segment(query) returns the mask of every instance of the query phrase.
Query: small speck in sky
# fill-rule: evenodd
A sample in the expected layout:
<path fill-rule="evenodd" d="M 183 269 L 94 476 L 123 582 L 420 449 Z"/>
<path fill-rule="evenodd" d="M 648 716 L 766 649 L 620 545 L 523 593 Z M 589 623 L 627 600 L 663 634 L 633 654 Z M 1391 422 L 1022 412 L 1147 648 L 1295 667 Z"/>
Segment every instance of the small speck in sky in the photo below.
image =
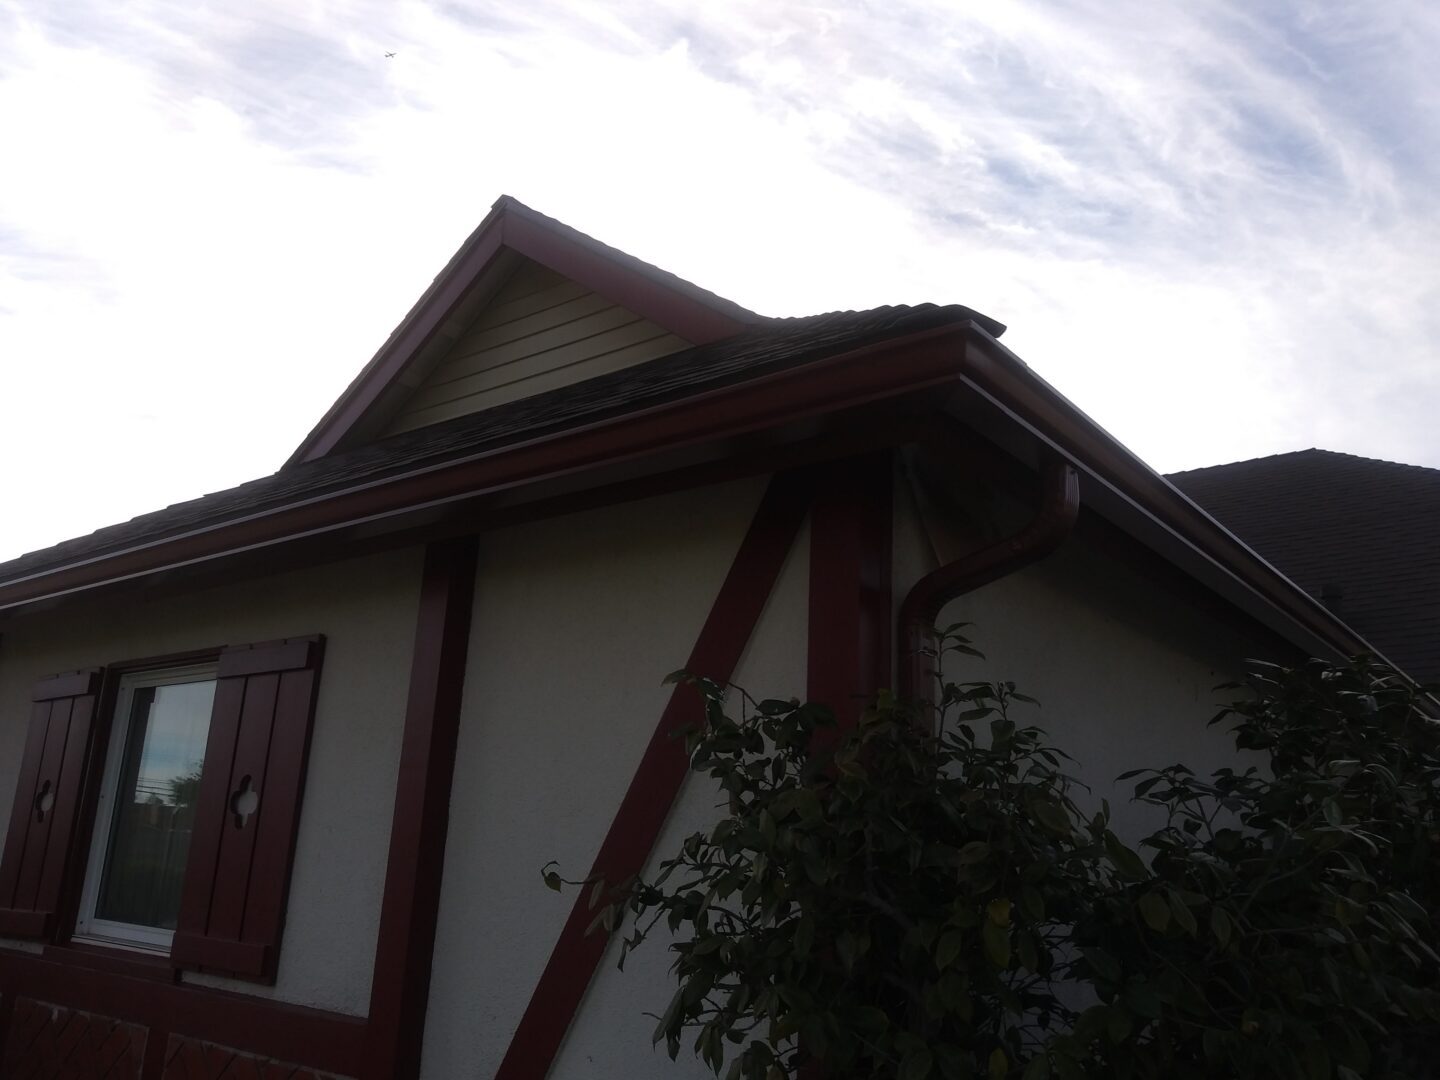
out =
<path fill-rule="evenodd" d="M 319 5 L 0 0 L 0 356 L 1 559 L 273 471 L 338 395 L 501 192 L 767 315 L 927 301 L 966 303 L 1010 325 L 1006 344 L 1155 468 L 1170 471 L 1312 446 L 1440 467 L 1440 259 L 1439 6 L 1424 0 L 1389 0 L 1381 6 L 1025 0 L 978 4 L 901 0 L 885 5 L 536 0 L 524 5 L 356 0 Z"/>

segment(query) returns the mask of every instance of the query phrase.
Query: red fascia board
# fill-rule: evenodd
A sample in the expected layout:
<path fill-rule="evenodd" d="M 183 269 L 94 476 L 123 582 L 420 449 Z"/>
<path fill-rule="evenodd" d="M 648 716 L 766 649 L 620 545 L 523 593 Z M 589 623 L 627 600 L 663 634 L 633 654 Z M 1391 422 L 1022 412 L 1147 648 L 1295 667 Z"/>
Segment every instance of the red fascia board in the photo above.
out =
<path fill-rule="evenodd" d="M 1182 545 L 1210 564 L 1265 606 L 1280 612 L 1293 624 L 1343 655 L 1365 652 L 1380 655 L 1370 644 L 1228 531 L 1030 369 L 1006 347 L 978 326 L 966 357 L 963 383 L 992 403 L 1129 503 Z"/>
<path fill-rule="evenodd" d="M 502 246 L 500 215 L 490 215 L 474 233 L 402 321 L 399 326 L 287 461 L 289 465 L 325 457 L 370 410 L 384 391 L 435 335 Z"/>
<path fill-rule="evenodd" d="M 1101 482 L 1256 599 L 1339 652 L 1374 651 L 1361 637 L 1296 587 L 1115 440 L 976 323 L 967 321 L 864 347 L 820 361 L 572 431 L 323 496 L 0 584 L 0 610 L 113 582 L 511 488 L 665 450 L 733 436 L 943 385 L 969 388 Z"/>
<path fill-rule="evenodd" d="M 732 437 L 946 385 L 956 385 L 963 365 L 965 336 L 975 325 L 966 321 L 871 345 L 808 364 L 559 434 L 376 481 L 0 583 L 0 610 L 352 525 L 384 519 L 674 449 Z"/>
<path fill-rule="evenodd" d="M 505 216 L 501 225 L 503 245 L 571 279 L 616 304 L 640 315 L 696 346 L 731 337 L 745 329 L 748 324 L 722 312 L 698 298 L 672 288 L 618 262 L 606 255 L 564 236 L 540 222 L 516 213 Z"/>

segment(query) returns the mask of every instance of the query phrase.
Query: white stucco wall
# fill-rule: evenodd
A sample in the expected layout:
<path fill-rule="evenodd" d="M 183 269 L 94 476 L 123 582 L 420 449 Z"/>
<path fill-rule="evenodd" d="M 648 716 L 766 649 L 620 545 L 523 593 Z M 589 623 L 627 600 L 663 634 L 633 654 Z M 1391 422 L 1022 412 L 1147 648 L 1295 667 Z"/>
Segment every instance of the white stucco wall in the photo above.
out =
<path fill-rule="evenodd" d="M 701 1080 L 715 1075 L 693 1054 L 692 1039 L 685 1041 L 673 1065 L 663 1044 L 651 1047 L 657 1016 L 667 1007 L 676 985 L 669 969 L 672 959 L 663 928 L 658 928 L 644 946 L 628 955 L 624 971 L 617 969 L 618 942 L 611 945 L 561 1049 L 548 1080 L 592 1080 L 652 1077 Z M 808 618 L 809 528 L 802 531 L 732 681 L 757 699 L 801 696 L 805 694 Z M 686 783 L 650 859 L 646 873 L 653 873 L 662 860 L 674 854 L 689 834 L 711 827 L 723 811 L 719 793 L 707 777 L 690 777 Z"/>
<path fill-rule="evenodd" d="M 178 596 L 152 598 L 142 595 L 66 606 L 63 611 L 16 621 L 0 647 L 0 836 L 8 818 L 30 710 L 30 688 L 37 678 L 58 672 L 193 649 L 321 633 L 327 638 L 283 943 L 274 987 L 187 973 L 186 980 L 361 1016 L 367 1010 L 420 581 L 421 552 L 410 549 Z"/>
<path fill-rule="evenodd" d="M 567 875 L 585 875 L 669 696 L 662 677 L 683 666 L 759 501 L 764 480 L 749 480 L 541 522 L 484 536 L 458 751 L 422 1071 L 426 1080 L 490 1075 L 499 1064 L 575 897 L 547 891 L 540 879 L 541 865 L 556 858 Z M 668 1001 L 665 949 L 658 942 L 618 973 L 607 958 L 551 1075 L 586 1078 L 705 1075 L 693 1061 L 676 1073 L 662 1050 L 651 1053 L 653 1021 L 643 1016 Z M 800 540 L 737 676 L 760 693 L 803 693 L 806 565 Z M 665 845 L 704 822 L 712 800 L 699 789 L 685 794 L 666 831 Z"/>
<path fill-rule="evenodd" d="M 1012 719 L 1044 728 L 1052 744 L 1076 759 L 1070 771 L 1091 787 L 1090 795 L 1076 791 L 1077 803 L 1098 807 L 1100 798 L 1110 799 L 1117 833 L 1132 839 L 1164 824 L 1157 812 L 1130 804 L 1134 780 L 1117 784 L 1114 777 L 1130 769 L 1184 763 L 1202 773 L 1238 760 L 1225 728 L 1207 726 L 1227 694 L 1214 688 L 1241 675 L 1244 658 L 1263 654 L 1264 647 L 1239 626 L 1202 609 L 1162 581 L 1149 577 L 1076 533 L 1045 560 L 955 600 L 944 608 L 936 624 L 971 623 L 967 631 L 986 659 L 951 658 L 946 675 L 956 681 L 1013 681 L 1019 691 L 1039 699 L 1040 707 L 1016 704 Z M 897 602 L 909 585 L 936 565 L 936 557 L 907 491 L 903 487 L 896 519 L 895 545 Z M 945 547 L 944 527 L 931 533 Z M 943 550 L 939 557 L 955 558 L 959 550 Z"/>
<path fill-rule="evenodd" d="M 538 871 L 553 858 L 568 876 L 585 874 L 669 695 L 662 676 L 684 664 L 766 485 L 758 478 L 513 527 L 483 535 L 422 1067 L 425 1080 L 490 1075 L 501 1059 L 574 899 L 545 890 Z M 0 646 L 0 836 L 9 813 L 34 679 L 54 672 L 199 647 L 320 632 L 328 638 L 284 944 L 275 988 L 194 975 L 188 980 L 363 1016 L 368 1002 L 422 556 L 413 549 L 176 597 L 90 603 L 16 622 Z M 1233 678 L 1257 645 L 1217 618 L 1077 536 L 1047 561 L 961 598 L 942 612 L 941 622 L 968 621 L 987 658 L 951 672 L 960 678 L 1010 679 L 1043 703 L 1033 718 L 1077 761 L 1076 772 L 1116 807 L 1117 828 L 1131 835 L 1155 823 L 1127 806 L 1129 786 L 1112 783 L 1123 769 L 1182 761 L 1203 769 L 1230 758 L 1228 739 L 1206 725 L 1219 699 L 1214 684 Z M 556 1079 L 708 1076 L 686 1047 L 678 1067 L 650 1043 L 653 1019 L 672 993 L 665 944 L 657 939 L 631 957 L 623 974 L 607 955 L 550 1074 Z M 804 694 L 808 539 L 802 532 L 735 678 L 759 697 Z M 895 601 L 937 561 L 906 488 L 900 485 L 895 528 Z M 656 848 L 663 853 L 712 819 L 715 798 L 703 783 L 689 783 Z"/>
<path fill-rule="evenodd" d="M 424 1080 L 491 1073 L 500 1061 L 574 899 L 573 891 L 557 897 L 539 882 L 539 868 L 553 857 L 568 876 L 585 874 L 667 698 L 659 678 L 683 663 L 759 498 L 759 481 L 670 496 L 511 529 L 484 538 L 422 1069 Z M 1127 806 L 1129 784 L 1116 788 L 1112 778 L 1125 768 L 1183 760 L 1202 768 L 1228 760 L 1228 741 L 1206 725 L 1219 700 L 1213 686 L 1234 676 L 1255 647 L 1236 630 L 1077 537 L 1052 559 L 950 604 L 941 621 L 969 620 L 989 658 L 955 673 L 963 678 L 1010 678 L 1045 704 L 1035 717 L 1078 762 L 1076 772 L 1115 804 L 1117 829 L 1130 835 L 1153 823 Z M 677 1064 L 650 1042 L 655 1020 L 673 991 L 665 942 L 656 938 L 615 970 L 613 948 L 602 963 L 550 1074 L 552 1080 L 709 1076 L 686 1045 Z M 808 540 L 801 535 L 735 679 L 762 696 L 804 693 Z M 895 530 L 895 601 L 937 561 L 908 496 L 900 491 Z M 716 799 L 703 782 L 688 782 L 655 850 L 664 854 L 714 817 Z"/>

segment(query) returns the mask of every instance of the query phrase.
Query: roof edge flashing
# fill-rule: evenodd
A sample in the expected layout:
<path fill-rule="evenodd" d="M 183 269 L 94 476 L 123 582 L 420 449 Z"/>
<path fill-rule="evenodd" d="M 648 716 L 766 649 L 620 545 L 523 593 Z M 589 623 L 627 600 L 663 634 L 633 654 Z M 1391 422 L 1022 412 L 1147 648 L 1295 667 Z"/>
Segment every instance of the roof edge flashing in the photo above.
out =
<path fill-rule="evenodd" d="M 1086 497 L 1091 509 L 1110 509 L 1106 516 L 1205 586 L 1261 620 L 1306 651 L 1319 642 L 1340 657 L 1366 651 L 1389 663 L 1362 635 L 1274 567 L 1060 393 L 984 329 L 973 327 L 962 381 L 1011 422 L 1017 423 L 1042 445 L 1067 457 L 1106 492 Z M 1120 507 L 1150 523 L 1156 534 L 1146 538 L 1137 533 L 1136 521 L 1118 521 Z M 1233 583 L 1234 591 L 1217 587 L 1217 580 Z M 1267 609 L 1263 614 L 1249 609 L 1252 602 Z M 1197 571 L 1208 565 L 1220 578 Z"/>

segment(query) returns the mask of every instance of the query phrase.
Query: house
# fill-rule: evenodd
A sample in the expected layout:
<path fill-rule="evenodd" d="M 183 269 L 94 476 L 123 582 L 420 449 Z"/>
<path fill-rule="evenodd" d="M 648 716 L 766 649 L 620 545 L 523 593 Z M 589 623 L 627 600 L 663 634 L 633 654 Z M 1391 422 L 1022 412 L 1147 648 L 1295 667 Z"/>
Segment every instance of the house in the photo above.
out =
<path fill-rule="evenodd" d="M 1168 479 L 1279 570 L 1325 604 L 1417 680 L 1440 683 L 1440 480 L 1440 470 L 1314 449 L 1172 474 Z"/>
<path fill-rule="evenodd" d="M 1206 728 L 1215 686 L 1252 655 L 1350 654 L 1368 646 L 1342 619 L 1281 575 L 1102 430 L 999 343 L 1004 326 L 966 307 L 929 305 L 766 319 L 503 198 L 278 473 L 0 564 L 0 1072 L 9 1077 L 627 1077 L 704 1074 L 651 1049 L 646 1012 L 667 996 L 664 949 L 644 950 L 617 973 L 583 899 L 543 889 L 542 864 L 621 880 L 711 816 L 715 793 L 686 780 L 686 758 L 671 733 L 698 716 L 694 691 L 661 685 L 680 666 L 771 696 L 809 695 L 853 721 L 863 697 L 886 684 L 925 694 L 931 677 L 912 657 L 927 622 L 969 619 L 993 666 L 1045 702 L 1044 723 L 1102 789 L 1125 766 L 1223 759 L 1224 739 Z"/>

